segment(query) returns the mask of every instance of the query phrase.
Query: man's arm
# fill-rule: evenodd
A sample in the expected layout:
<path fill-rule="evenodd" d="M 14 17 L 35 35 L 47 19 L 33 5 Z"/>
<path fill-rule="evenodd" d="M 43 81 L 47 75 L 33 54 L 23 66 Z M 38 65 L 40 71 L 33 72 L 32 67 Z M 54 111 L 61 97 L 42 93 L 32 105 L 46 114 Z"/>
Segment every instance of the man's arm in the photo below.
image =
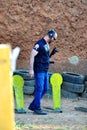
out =
<path fill-rule="evenodd" d="M 33 77 L 34 75 L 34 67 L 33 69 L 34 65 L 34 59 L 35 57 L 38 53 L 39 52 L 33 49 L 30 55 L 30 69 L 29 73 L 30 77 Z"/>

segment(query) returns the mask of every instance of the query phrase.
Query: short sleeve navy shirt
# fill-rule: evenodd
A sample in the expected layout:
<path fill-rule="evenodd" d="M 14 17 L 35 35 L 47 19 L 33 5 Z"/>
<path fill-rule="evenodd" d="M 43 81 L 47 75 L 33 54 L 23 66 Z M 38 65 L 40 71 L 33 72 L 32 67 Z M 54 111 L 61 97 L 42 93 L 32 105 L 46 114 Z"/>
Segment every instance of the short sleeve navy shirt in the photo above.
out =
<path fill-rule="evenodd" d="M 35 56 L 34 65 L 34 72 L 47 72 L 49 67 L 49 63 L 50 59 L 49 54 L 49 46 L 43 38 L 41 39 L 37 42 L 35 44 L 33 48 L 33 49 L 37 51 L 39 53 Z"/>

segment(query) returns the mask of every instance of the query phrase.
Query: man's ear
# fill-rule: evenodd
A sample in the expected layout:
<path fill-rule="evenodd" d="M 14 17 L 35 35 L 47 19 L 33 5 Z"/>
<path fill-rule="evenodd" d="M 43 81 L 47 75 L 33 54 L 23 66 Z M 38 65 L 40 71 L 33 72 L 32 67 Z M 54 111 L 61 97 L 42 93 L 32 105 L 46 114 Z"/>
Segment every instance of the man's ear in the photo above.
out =
<path fill-rule="evenodd" d="M 51 39 L 54 40 L 53 36 Z"/>

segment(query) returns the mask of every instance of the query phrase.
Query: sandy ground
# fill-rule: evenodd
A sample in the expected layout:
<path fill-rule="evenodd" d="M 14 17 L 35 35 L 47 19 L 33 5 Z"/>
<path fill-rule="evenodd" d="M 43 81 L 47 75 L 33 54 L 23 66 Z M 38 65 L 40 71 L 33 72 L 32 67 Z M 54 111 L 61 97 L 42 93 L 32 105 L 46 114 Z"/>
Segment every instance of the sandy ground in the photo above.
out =
<path fill-rule="evenodd" d="M 79 106 L 86 107 L 87 109 L 87 99 L 81 99 L 83 98 L 75 99 L 68 99 L 62 98 L 61 101 L 61 108 L 63 111 L 63 113 L 55 113 L 54 110 L 45 109 L 44 107 L 49 107 L 53 108 L 53 102 L 51 98 L 45 98 L 47 97 L 43 98 L 43 99 L 41 103 L 42 109 L 43 109 L 47 112 L 49 113 L 46 115 L 39 115 L 33 114 L 33 112 L 27 109 L 28 106 L 33 99 L 33 96 L 28 96 L 27 94 L 24 98 L 25 102 L 25 110 L 28 112 L 25 114 L 15 114 L 15 119 L 17 126 L 20 126 L 21 127 L 20 129 L 23 130 L 50 130 L 48 129 L 57 130 L 87 130 L 87 112 L 76 111 L 74 108 L 75 106 Z M 20 127 L 17 127 L 17 130 L 19 130 L 19 128 Z"/>

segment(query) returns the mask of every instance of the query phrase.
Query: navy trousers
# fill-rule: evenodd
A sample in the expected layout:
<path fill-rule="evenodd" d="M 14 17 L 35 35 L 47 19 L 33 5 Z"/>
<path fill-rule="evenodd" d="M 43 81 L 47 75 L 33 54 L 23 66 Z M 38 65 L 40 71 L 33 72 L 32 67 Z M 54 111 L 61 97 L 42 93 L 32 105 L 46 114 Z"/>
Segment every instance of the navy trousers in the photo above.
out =
<path fill-rule="evenodd" d="M 31 104 L 30 105 L 31 107 L 35 109 L 39 109 L 41 104 L 41 100 L 44 95 L 47 91 L 49 87 L 49 80 L 48 73 L 46 72 L 42 72 L 38 73 L 35 73 L 34 77 L 35 75 L 35 81 L 36 85 L 35 83 L 35 89 L 34 98 Z"/>

